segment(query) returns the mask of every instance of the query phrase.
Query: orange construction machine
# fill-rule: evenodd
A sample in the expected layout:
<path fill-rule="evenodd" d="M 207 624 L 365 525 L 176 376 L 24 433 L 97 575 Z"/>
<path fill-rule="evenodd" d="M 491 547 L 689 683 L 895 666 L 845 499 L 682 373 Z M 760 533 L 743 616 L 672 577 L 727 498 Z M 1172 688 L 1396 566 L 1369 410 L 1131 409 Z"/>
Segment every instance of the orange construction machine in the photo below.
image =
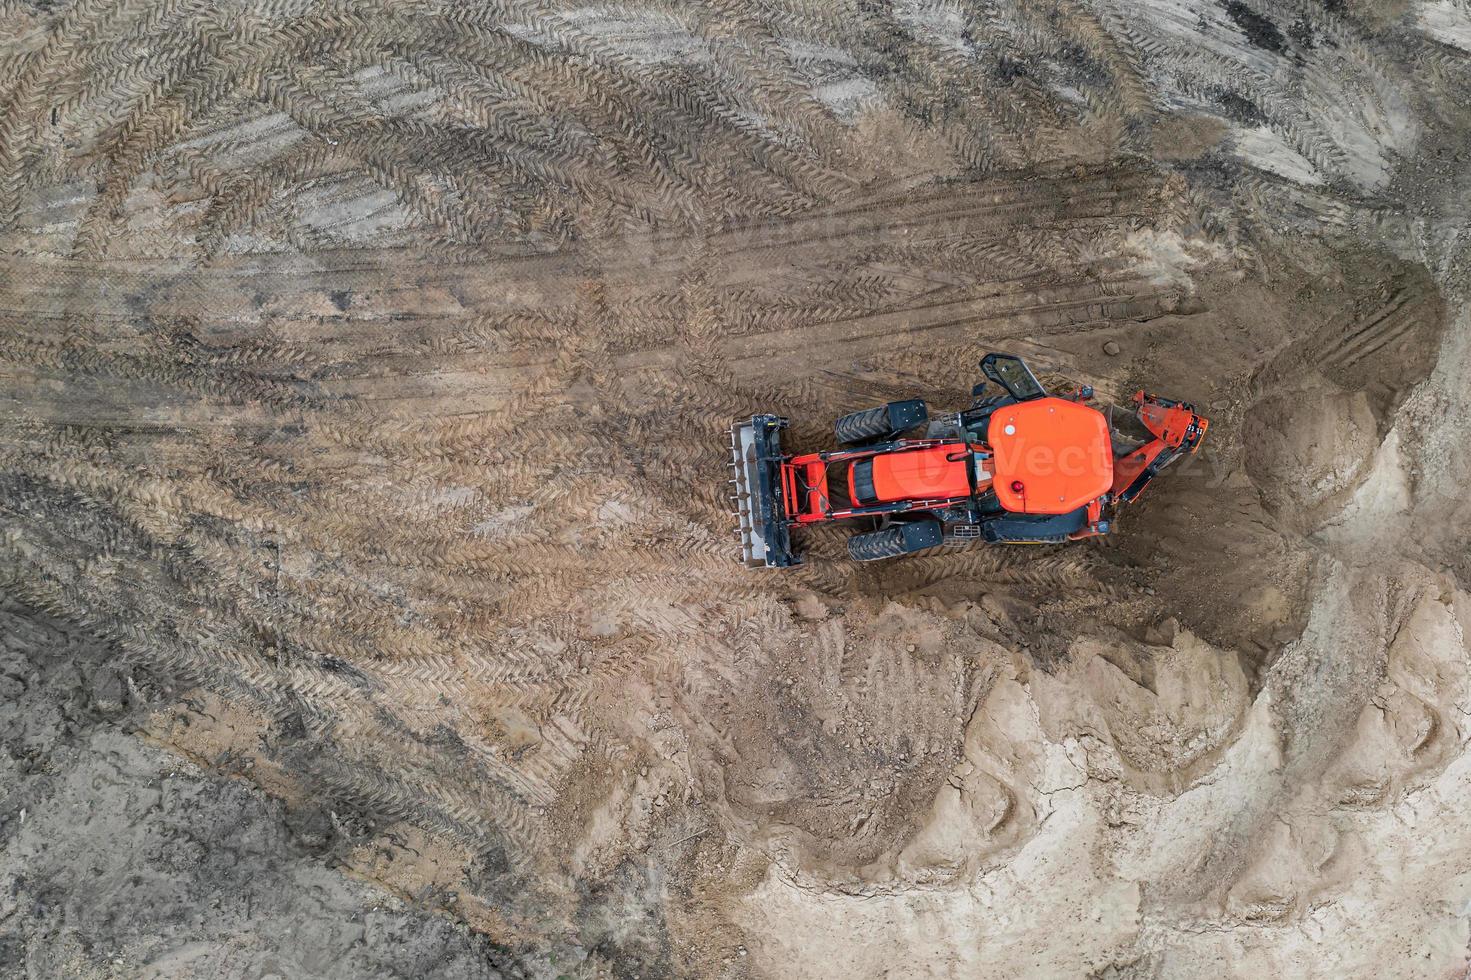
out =
<path fill-rule="evenodd" d="M 987 396 L 985 381 L 974 388 L 969 409 L 932 417 L 922 399 L 905 400 L 845 415 L 835 423 L 836 440 L 846 448 L 798 455 L 783 454 L 779 438 L 788 420 L 774 415 L 757 415 L 732 427 L 732 482 L 740 524 L 742 559 L 749 566 L 785 567 L 799 562 L 791 541 L 793 530 L 809 524 L 851 519 L 870 522 L 872 529 L 849 538 L 849 555 L 860 561 L 882 559 L 957 542 L 1056 543 L 1108 533 L 1114 507 L 1132 501 L 1166 464 L 1198 450 L 1209 424 L 1191 405 L 1137 392 L 1130 413 L 1103 412 L 1091 406 L 1092 388 L 1084 387 L 1059 395 L 1048 394 L 1020 357 L 991 353 L 980 362 L 982 372 L 1001 392 Z M 902 438 L 923 428 L 922 438 Z"/>

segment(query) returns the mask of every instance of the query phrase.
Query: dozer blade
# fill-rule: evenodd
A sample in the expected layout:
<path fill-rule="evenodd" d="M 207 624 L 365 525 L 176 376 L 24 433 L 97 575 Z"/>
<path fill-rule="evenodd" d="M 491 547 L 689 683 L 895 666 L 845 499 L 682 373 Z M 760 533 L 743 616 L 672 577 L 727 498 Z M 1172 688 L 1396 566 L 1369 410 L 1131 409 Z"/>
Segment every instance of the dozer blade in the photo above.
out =
<path fill-rule="evenodd" d="M 788 421 L 775 415 L 758 415 L 745 422 L 738 422 L 732 427 L 731 442 L 734 496 L 738 518 L 743 563 L 750 567 L 783 567 L 797 564 L 798 560 L 791 551 L 789 531 L 780 495 L 780 466 L 782 457 L 779 434 Z"/>

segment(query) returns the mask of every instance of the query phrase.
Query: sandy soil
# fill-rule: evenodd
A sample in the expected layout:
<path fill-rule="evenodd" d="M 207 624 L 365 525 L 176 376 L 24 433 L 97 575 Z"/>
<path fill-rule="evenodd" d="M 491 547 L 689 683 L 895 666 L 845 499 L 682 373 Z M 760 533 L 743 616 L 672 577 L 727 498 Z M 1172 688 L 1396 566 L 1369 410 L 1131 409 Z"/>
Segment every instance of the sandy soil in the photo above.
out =
<path fill-rule="evenodd" d="M 1051 977 L 1465 976 L 1471 965 L 1471 504 L 1471 261 L 1471 10 L 1463 1 L 1167 0 L 503 3 L 134 0 L 0 1 L 0 580 L 6 659 L 0 667 L 0 960 L 13 976 Z M 1196 402 L 1213 422 L 1205 451 L 1158 483 L 1108 540 L 1064 548 L 954 550 L 876 566 L 849 564 L 838 529 L 808 535 L 808 564 L 783 574 L 741 568 L 724 493 L 727 426 L 756 410 L 791 416 L 793 444 L 817 448 L 837 414 L 898 396 L 961 404 L 987 350 L 1019 352 L 1044 372 L 1121 398 L 1140 386 Z"/>
<path fill-rule="evenodd" d="M 327 868 L 343 851 L 339 817 L 309 808 L 287 809 L 252 785 L 253 760 L 216 760 L 208 771 L 136 735 L 150 696 L 167 697 L 143 671 L 121 676 L 109 646 L 32 610 L 7 604 L 0 611 L 4 632 L 3 676 L 9 710 L 4 719 L 5 900 L 0 907 L 0 958 L 6 976 L 45 977 L 96 975 L 156 977 L 283 976 L 343 977 L 449 975 L 491 979 L 509 975 L 497 967 L 509 959 L 484 938 L 416 906 L 411 895 L 388 895 Z"/>

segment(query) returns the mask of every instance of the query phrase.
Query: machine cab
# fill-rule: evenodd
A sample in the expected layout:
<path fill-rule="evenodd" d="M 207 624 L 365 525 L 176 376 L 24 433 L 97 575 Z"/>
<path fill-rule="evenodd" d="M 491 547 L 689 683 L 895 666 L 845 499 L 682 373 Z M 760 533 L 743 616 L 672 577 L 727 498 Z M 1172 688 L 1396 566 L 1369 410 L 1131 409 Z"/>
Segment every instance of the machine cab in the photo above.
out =
<path fill-rule="evenodd" d="M 993 453 L 993 489 L 1001 506 L 1010 512 L 1045 515 L 1067 514 L 1087 505 L 1110 491 L 1114 479 L 1112 444 L 1105 414 L 1085 404 L 1057 397 L 1040 397 L 1001 406 L 991 413 L 987 428 L 987 441 Z"/>
<path fill-rule="evenodd" d="M 986 377 L 1006 390 L 1012 398 L 1019 402 L 1044 397 L 1046 391 L 1022 359 L 1013 355 L 990 353 L 985 356 L 980 363 L 981 370 Z"/>

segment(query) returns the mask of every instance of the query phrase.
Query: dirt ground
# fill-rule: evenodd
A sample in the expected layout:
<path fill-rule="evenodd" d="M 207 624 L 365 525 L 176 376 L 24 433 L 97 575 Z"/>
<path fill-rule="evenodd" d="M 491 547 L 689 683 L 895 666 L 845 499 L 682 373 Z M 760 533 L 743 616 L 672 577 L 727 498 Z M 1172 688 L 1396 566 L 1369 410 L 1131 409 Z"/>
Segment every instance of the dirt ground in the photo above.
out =
<path fill-rule="evenodd" d="M 1347 977 L 1465 978 L 1471 968 L 1471 522 L 1471 6 L 1464 0 L 904 0 L 616 1 L 0 0 L 0 819 L 0 975 L 23 977 Z M 1212 424 L 1203 452 L 1160 478 L 1110 538 L 1065 547 L 951 550 L 878 565 L 850 564 L 840 529 L 808 533 L 797 570 L 742 568 L 725 483 L 729 423 L 758 410 L 790 416 L 792 446 L 820 448 L 836 415 L 900 396 L 960 407 L 991 349 L 1121 400 L 1140 386 L 1196 403 Z"/>

